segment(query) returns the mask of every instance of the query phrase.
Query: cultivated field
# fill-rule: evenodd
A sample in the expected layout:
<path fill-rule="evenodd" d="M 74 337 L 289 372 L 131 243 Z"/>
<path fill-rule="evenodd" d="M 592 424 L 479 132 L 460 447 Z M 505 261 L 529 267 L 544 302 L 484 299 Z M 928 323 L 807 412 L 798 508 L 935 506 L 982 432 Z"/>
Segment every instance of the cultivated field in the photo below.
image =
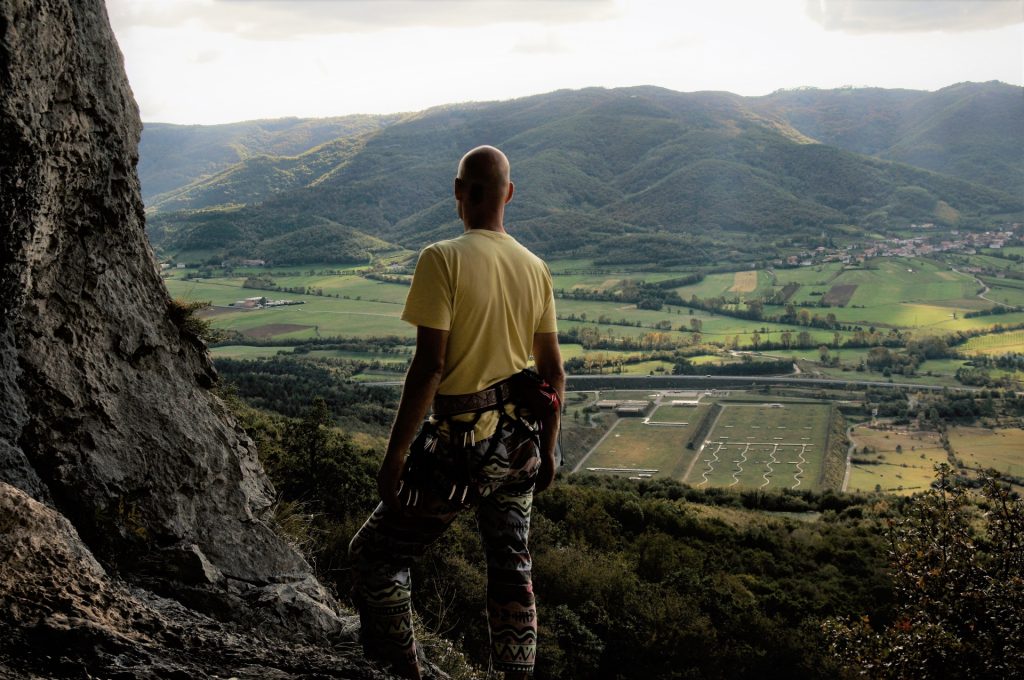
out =
<path fill-rule="evenodd" d="M 728 300 L 767 300 L 785 289 L 790 303 L 809 305 L 805 311 L 822 316 L 833 315 L 840 324 L 879 329 L 900 328 L 918 335 L 940 335 L 959 330 L 974 330 L 1024 322 L 1024 312 L 964 319 L 964 313 L 992 305 L 977 296 L 981 288 L 973 275 L 951 270 L 947 265 L 926 259 L 894 257 L 872 259 L 864 267 L 834 263 L 775 270 L 740 269 L 709 274 L 700 282 L 675 289 L 683 299 L 724 297 Z M 399 319 L 408 286 L 363 278 L 366 266 L 236 270 L 234 277 L 185 281 L 179 277 L 192 270 L 173 270 L 167 284 L 172 295 L 193 300 L 209 300 L 218 307 L 211 319 L 214 326 L 264 340 L 343 336 L 358 337 L 397 335 L 412 339 L 415 330 Z M 786 331 L 790 342 L 801 331 L 807 331 L 814 346 L 850 338 L 853 332 L 744 319 L 669 304 L 658 310 L 638 309 L 635 304 L 611 301 L 558 299 L 559 329 L 613 342 L 620 337 L 665 345 L 689 346 L 696 342 L 752 348 L 757 332 L 760 343 L 781 342 Z M 659 282 L 691 274 L 693 269 L 647 272 L 624 267 L 598 267 L 586 260 L 564 260 L 551 263 L 555 288 L 566 290 L 594 290 L 613 295 L 638 281 Z M 968 353 L 998 353 L 1024 350 L 1024 332 L 1015 330 L 999 335 L 984 335 L 962 346 Z M 244 297 L 261 296 L 302 301 L 304 305 L 238 312 L 227 305 Z M 992 278 L 991 300 L 1001 299 L 999 295 L 1024 295 L 1024 282 Z M 278 286 L 312 293 L 281 293 L 242 287 L 247 276 L 258 276 Z M 668 371 L 668 364 L 645 364 L 622 369 L 632 374 Z M 932 369 L 948 383 L 956 367 L 936 366 Z M 781 315 L 783 306 L 765 304 L 765 315 Z M 979 254 L 987 262 L 1001 259 Z M 846 373 L 852 379 L 871 376 Z M 843 306 L 820 307 L 820 302 Z"/>
<path fill-rule="evenodd" d="M 245 336 L 257 338 L 310 338 L 328 336 L 342 336 L 359 337 L 395 335 L 413 338 L 415 329 L 400 319 L 402 303 L 338 298 L 326 296 L 271 292 L 241 287 L 245 279 L 185 280 L 166 280 L 170 295 L 187 299 L 211 301 L 214 306 L 213 315 L 209 317 L 214 326 L 221 329 L 237 331 Z M 301 305 L 248 310 L 228 306 L 232 303 L 253 296 L 302 301 Z M 379 298 L 393 295 L 398 288 L 403 294 L 409 290 L 403 285 L 369 281 L 378 291 Z"/>
<path fill-rule="evenodd" d="M 674 408 L 678 414 L 673 421 L 664 421 L 660 424 L 646 424 L 639 418 L 621 418 L 600 445 L 585 461 L 585 471 L 632 477 L 654 476 L 681 479 L 694 453 L 686 448 L 686 444 L 708 406 L 692 408 Z"/>
<path fill-rule="evenodd" d="M 867 492 L 876 491 L 906 495 L 926 490 L 935 477 L 934 465 L 948 462 L 948 456 L 940 441 L 938 433 L 929 431 L 885 430 L 873 428 L 867 425 L 860 425 L 851 429 L 851 440 L 855 449 L 846 490 Z"/>
<path fill-rule="evenodd" d="M 758 272 L 753 270 L 735 272 L 733 285 L 730 287 L 729 292 L 746 294 L 756 291 L 758 287 Z"/>
<path fill-rule="evenodd" d="M 970 339 L 961 347 L 962 351 L 971 354 L 988 354 L 997 355 L 1015 351 L 1020 352 L 1024 351 L 1024 330 L 1017 330 L 1002 333 L 982 335 Z"/>
<path fill-rule="evenodd" d="M 721 410 L 699 452 L 698 458 L 684 481 L 696 486 L 740 487 L 773 490 L 784 488 L 816 490 L 820 488 L 819 476 L 826 449 L 831 406 L 823 403 L 788 402 L 748 403 L 721 401 Z"/>
<path fill-rule="evenodd" d="M 999 472 L 1016 477 L 1024 477 L 1024 430 L 1014 428 L 990 429 L 971 427 L 954 427 L 949 430 L 949 441 L 957 457 L 968 467 L 979 469 L 993 468 Z"/>
<path fill-rule="evenodd" d="M 647 418 L 621 418 L 582 464 L 581 471 L 638 478 L 669 477 L 697 486 L 709 486 L 769 489 L 792 488 L 821 489 L 820 476 L 827 444 L 832 405 L 820 402 L 794 401 L 766 401 L 763 395 L 734 394 L 724 398 L 695 393 L 688 395 L 634 393 L 601 393 L 601 399 L 655 399 L 658 404 Z M 693 400 L 700 396 L 698 406 L 672 405 L 673 399 Z"/>

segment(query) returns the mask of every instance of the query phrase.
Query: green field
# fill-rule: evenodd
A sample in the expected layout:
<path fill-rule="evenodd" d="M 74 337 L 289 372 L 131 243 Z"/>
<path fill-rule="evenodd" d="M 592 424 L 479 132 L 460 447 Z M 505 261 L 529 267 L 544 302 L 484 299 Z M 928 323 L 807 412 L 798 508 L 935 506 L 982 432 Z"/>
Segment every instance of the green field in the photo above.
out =
<path fill-rule="evenodd" d="M 819 477 L 827 445 L 831 406 L 824 403 L 781 402 L 753 403 L 722 401 L 722 409 L 698 454 L 698 458 L 684 481 L 696 486 L 740 487 L 773 490 L 782 488 L 819 490 L 821 486 Z"/>
<path fill-rule="evenodd" d="M 949 430 L 949 441 L 956 455 L 966 466 L 978 469 L 993 468 L 999 472 L 1017 477 L 1024 477 L 1024 430 L 1013 428 L 990 429 L 971 427 L 954 427 Z"/>
<path fill-rule="evenodd" d="M 414 328 L 400 320 L 402 304 L 287 293 L 271 293 L 241 287 L 242 279 L 184 280 L 170 280 L 166 282 L 171 295 L 188 299 L 211 301 L 215 307 L 213 315 L 208 317 L 215 327 L 238 332 L 249 337 L 264 338 L 304 338 L 344 336 L 360 337 L 395 335 L 412 338 L 415 334 Z M 228 307 L 232 303 L 252 296 L 265 296 L 271 299 L 285 299 L 304 302 L 300 305 L 251 310 L 245 310 Z M 405 288 L 396 284 L 381 284 L 397 288 Z"/>
<path fill-rule="evenodd" d="M 234 345 L 218 346 L 210 348 L 210 353 L 213 358 L 248 359 L 259 359 L 272 357 L 280 355 L 291 355 L 293 348 L 289 347 Z"/>
<path fill-rule="evenodd" d="M 995 355 L 1013 352 L 1024 352 L 1024 330 L 1015 330 L 1002 333 L 982 335 L 969 339 L 961 348 L 963 352 L 970 354 L 991 354 Z"/>
<path fill-rule="evenodd" d="M 938 433 L 929 431 L 888 430 L 878 429 L 865 425 L 859 425 L 851 429 L 851 440 L 855 449 L 854 458 L 857 462 L 852 463 L 846 490 L 867 492 L 876 491 L 906 495 L 926 490 L 935 477 L 934 465 L 948 462 L 947 452 L 942 446 Z M 862 452 L 865 445 L 869 451 Z"/>
<path fill-rule="evenodd" d="M 735 395 L 723 400 L 702 395 L 699 406 L 673 406 L 673 393 L 653 394 L 642 392 L 602 392 L 601 399 L 613 399 L 661 397 L 661 404 L 646 418 L 620 418 L 607 436 L 585 461 L 583 471 L 638 478 L 651 477 L 670 477 L 697 486 L 711 486 L 774 489 L 785 488 L 821 489 L 820 475 L 827 444 L 831 405 L 819 402 L 785 400 L 766 402 L 763 395 Z M 715 418 L 712 430 L 696 450 L 687 446 L 708 418 Z M 684 395 L 686 399 L 694 399 L 698 393 Z M 738 396 L 747 396 L 750 400 L 738 400 Z"/>
<path fill-rule="evenodd" d="M 702 405 L 694 408 L 674 408 L 675 415 L 671 421 L 663 414 L 658 418 L 672 424 L 645 424 L 641 418 L 623 418 L 618 421 L 604 440 L 585 462 L 585 471 L 631 477 L 648 476 L 682 479 L 694 453 L 686 448 L 686 444 L 708 406 Z M 608 394 L 602 393 L 602 398 L 609 398 Z M 665 407 L 660 407 L 657 412 L 661 413 Z"/>
<path fill-rule="evenodd" d="M 679 289 L 681 296 L 756 298 L 773 294 L 789 283 L 801 284 L 791 301 L 818 303 L 823 297 L 809 294 L 841 290 L 840 299 L 850 298 L 846 307 L 807 307 L 809 314 L 833 314 L 840 323 L 866 328 L 902 328 L 920 337 L 1024 322 L 1024 312 L 964 319 L 964 313 L 991 305 L 977 297 L 978 285 L 973 276 L 950 270 L 946 264 L 915 258 L 877 258 L 860 267 L 835 263 L 776 270 L 742 270 L 709 274 L 700 283 Z M 366 265 L 345 265 L 334 267 L 249 268 L 229 278 L 183 280 L 182 276 L 195 270 L 169 270 L 166 281 L 172 295 L 192 300 L 208 300 L 217 307 L 206 314 L 215 327 L 259 339 L 335 337 L 414 336 L 414 329 L 399 319 L 408 286 L 365 279 L 360 274 Z M 694 342 L 751 348 L 757 332 L 761 343 L 782 342 L 782 333 L 808 332 L 814 345 L 834 343 L 834 330 L 748 320 L 670 305 L 658 311 L 637 309 L 636 305 L 614 302 L 558 299 L 559 329 L 598 336 L 605 341 L 628 337 L 646 347 L 692 346 Z M 600 268 L 585 260 L 564 260 L 551 262 L 556 287 L 602 290 L 618 290 L 625 280 L 657 281 L 686 275 L 687 270 L 644 272 L 624 267 Z M 963 347 L 967 353 L 1024 351 L 1024 333 L 1013 330 L 1000 336 L 988 335 L 973 339 Z M 303 305 L 244 311 L 228 306 L 236 301 L 255 296 L 302 301 Z M 266 277 L 279 287 L 307 290 L 320 294 L 281 293 L 241 287 L 247 275 Z M 623 365 L 623 373 L 642 374 L 671 370 L 666 362 Z M 635 356 L 640 351 L 596 351 L 566 346 L 566 358 L 593 354 Z M 993 286 L 1024 298 L 1024 283 L 992 278 Z M 931 370 L 941 380 L 951 380 L 955 365 L 936 365 L 922 368 L 919 374 Z M 851 367 L 864 355 L 860 350 L 839 350 L 842 363 Z M 816 349 L 774 353 L 815 362 Z M 767 305 L 765 314 L 781 314 L 783 307 Z M 851 380 L 872 376 L 838 371 Z M 840 340 L 851 337 L 851 331 L 839 331 Z M 820 368 L 825 376 L 837 373 L 836 369 Z M 691 329 L 694 322 L 699 322 L 699 338 Z"/>
<path fill-rule="evenodd" d="M 662 331 L 679 342 L 686 343 L 692 338 L 691 319 L 698 319 L 701 323 L 700 335 L 705 342 L 727 344 L 737 335 L 741 346 L 750 344 L 752 334 L 758 331 L 763 341 L 777 340 L 782 332 L 788 330 L 795 334 L 801 331 L 808 331 L 815 343 L 832 342 L 834 332 L 830 330 L 798 327 L 783 324 L 734 318 L 701 310 L 692 310 L 671 306 L 659 311 L 637 309 L 635 305 L 610 302 L 558 299 L 557 304 L 558 314 L 561 318 L 559 328 L 563 330 L 573 327 L 598 327 L 603 336 L 610 334 L 619 337 L 637 337 L 655 331 L 652 327 L 661 322 L 668 322 L 672 331 Z M 644 326 L 621 325 L 614 323 L 621 320 L 632 322 L 639 321 Z M 849 333 L 841 332 L 840 336 L 847 337 Z M 569 316 L 575 316 L 578 320 L 569 320 Z"/>

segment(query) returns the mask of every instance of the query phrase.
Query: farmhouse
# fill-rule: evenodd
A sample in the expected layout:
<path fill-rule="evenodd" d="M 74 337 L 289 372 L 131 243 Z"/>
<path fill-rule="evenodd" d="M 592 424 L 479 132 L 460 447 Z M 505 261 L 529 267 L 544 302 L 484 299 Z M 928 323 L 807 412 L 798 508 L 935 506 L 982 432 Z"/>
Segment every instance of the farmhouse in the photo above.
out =
<path fill-rule="evenodd" d="M 618 403 L 614 410 L 617 415 L 624 416 L 643 416 L 650 404 L 648 401 L 638 401 L 626 400 Z"/>
<path fill-rule="evenodd" d="M 228 304 L 230 306 L 245 309 L 261 309 L 273 307 L 295 305 L 304 304 L 304 301 L 284 300 L 271 300 L 263 296 L 257 296 L 248 298 Z"/>

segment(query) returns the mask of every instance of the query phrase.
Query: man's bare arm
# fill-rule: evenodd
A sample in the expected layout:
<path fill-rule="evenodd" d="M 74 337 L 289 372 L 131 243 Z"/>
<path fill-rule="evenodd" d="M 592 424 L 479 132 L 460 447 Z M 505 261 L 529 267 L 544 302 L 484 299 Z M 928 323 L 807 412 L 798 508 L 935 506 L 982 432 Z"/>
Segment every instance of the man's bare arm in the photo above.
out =
<path fill-rule="evenodd" d="M 382 501 L 390 507 L 397 508 L 399 503 L 397 492 L 406 454 L 413 442 L 435 396 L 444 371 L 446 348 L 449 332 L 425 327 L 419 325 L 414 356 L 406 376 L 398 411 L 393 424 L 385 457 L 378 474 L 378 488 Z"/>
<path fill-rule="evenodd" d="M 556 331 L 549 333 L 535 333 L 533 340 L 533 354 L 537 371 L 557 392 L 560 402 L 564 401 L 565 375 Z M 544 491 L 552 482 L 556 473 L 555 466 L 556 445 L 560 422 L 560 411 L 544 421 L 541 439 L 541 468 L 537 479 L 535 491 Z"/>

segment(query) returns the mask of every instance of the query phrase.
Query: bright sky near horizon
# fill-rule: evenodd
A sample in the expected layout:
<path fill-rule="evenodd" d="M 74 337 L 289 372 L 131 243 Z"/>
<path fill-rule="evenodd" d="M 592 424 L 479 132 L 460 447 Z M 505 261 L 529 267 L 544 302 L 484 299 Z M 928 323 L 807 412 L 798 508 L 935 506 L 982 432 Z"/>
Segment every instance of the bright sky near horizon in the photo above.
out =
<path fill-rule="evenodd" d="M 127 72 L 145 121 L 207 124 L 283 116 L 320 117 L 350 114 L 416 111 L 446 103 L 507 99 L 565 88 L 655 85 L 680 91 L 723 90 L 743 95 L 763 95 L 780 88 L 860 86 L 933 90 L 958 82 L 998 80 L 1024 86 L 1024 0 L 107 0 L 108 13 L 125 57 Z"/>

